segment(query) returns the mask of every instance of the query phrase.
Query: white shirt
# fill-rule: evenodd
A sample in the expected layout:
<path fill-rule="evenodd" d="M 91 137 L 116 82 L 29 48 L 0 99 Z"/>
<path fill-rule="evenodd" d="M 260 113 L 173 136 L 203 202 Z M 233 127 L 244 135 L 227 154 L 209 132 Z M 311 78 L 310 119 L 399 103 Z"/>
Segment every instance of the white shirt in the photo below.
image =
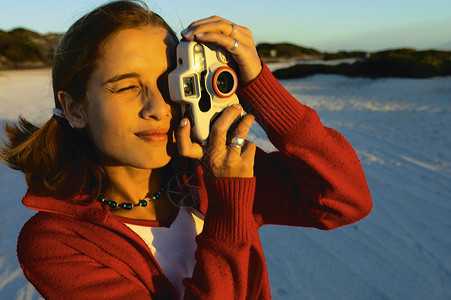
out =
<path fill-rule="evenodd" d="M 195 241 L 195 237 L 202 231 L 204 222 L 202 215 L 193 208 L 185 207 L 181 207 L 175 219 L 169 228 L 165 227 L 149 227 L 130 224 L 125 224 L 131 229 L 140 236 L 149 247 L 165 275 L 174 287 L 178 298 L 182 300 L 185 288 L 182 282 L 183 278 L 191 277 L 194 269 L 195 261 L 194 254 L 197 247 Z"/>

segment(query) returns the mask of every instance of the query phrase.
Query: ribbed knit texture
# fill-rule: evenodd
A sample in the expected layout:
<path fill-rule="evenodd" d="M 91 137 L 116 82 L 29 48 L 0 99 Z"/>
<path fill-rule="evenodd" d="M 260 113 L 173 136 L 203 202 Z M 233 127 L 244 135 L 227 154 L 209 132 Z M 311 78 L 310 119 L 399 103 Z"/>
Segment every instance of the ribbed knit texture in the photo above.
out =
<path fill-rule="evenodd" d="M 267 66 L 263 63 L 263 69 L 260 75 L 246 87 L 238 91 L 243 106 L 247 112 L 254 114 L 258 123 L 273 136 L 283 137 L 292 135 L 292 130 L 302 121 L 299 113 L 304 110 L 310 110 L 311 109 L 303 105 L 293 98 L 272 75 Z M 269 93 L 262 93 L 263 90 L 272 91 Z"/>
<path fill-rule="evenodd" d="M 255 187 L 255 177 L 251 178 L 218 178 L 214 179 L 204 174 L 204 179 L 206 186 L 209 202 L 203 230 L 208 236 L 222 240 L 226 240 L 240 242 L 248 240 L 250 236 L 249 230 L 255 227 L 252 211 L 252 207 L 254 199 Z"/>

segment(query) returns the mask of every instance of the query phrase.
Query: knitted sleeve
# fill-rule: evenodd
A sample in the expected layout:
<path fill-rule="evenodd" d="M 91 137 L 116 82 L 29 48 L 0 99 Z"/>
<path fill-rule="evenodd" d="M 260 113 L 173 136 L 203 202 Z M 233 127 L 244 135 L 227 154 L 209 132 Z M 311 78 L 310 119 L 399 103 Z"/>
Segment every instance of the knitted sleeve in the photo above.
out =
<path fill-rule="evenodd" d="M 247 86 L 239 91 L 240 99 L 246 111 L 255 115 L 258 123 L 262 126 L 271 142 L 279 151 L 268 154 L 260 150 L 256 153 L 255 169 L 254 173 L 257 179 L 254 209 L 255 216 L 259 224 L 280 224 L 331 229 L 360 220 L 370 212 L 372 205 L 369 189 L 359 160 L 353 148 L 343 136 L 335 130 L 323 126 L 316 112 L 298 101 L 277 81 L 263 62 L 263 69 L 260 75 Z"/>
<path fill-rule="evenodd" d="M 184 280 L 186 291 L 185 299 L 256 299 L 261 289 L 268 286 L 267 278 L 263 270 L 264 260 L 261 248 L 255 246 L 258 239 L 257 225 L 253 217 L 252 208 L 255 186 L 255 178 L 208 178 L 204 175 L 208 197 L 208 207 L 205 217 L 204 228 L 202 232 L 196 239 L 198 247 L 195 254 L 196 264 L 192 277 Z"/>

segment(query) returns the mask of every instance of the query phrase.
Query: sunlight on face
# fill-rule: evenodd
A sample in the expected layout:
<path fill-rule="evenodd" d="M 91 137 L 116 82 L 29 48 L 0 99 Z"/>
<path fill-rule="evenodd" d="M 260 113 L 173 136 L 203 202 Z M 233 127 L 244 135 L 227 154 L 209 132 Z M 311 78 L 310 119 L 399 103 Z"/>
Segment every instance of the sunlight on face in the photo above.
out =
<path fill-rule="evenodd" d="M 97 68 L 90 77 L 87 88 L 87 100 L 84 110 L 87 122 L 87 130 L 95 145 L 103 166 L 124 166 L 145 169 L 159 168 L 167 164 L 176 151 L 174 131 L 179 118 L 178 107 L 169 100 L 167 84 L 167 75 L 175 65 L 175 49 L 176 43 L 166 29 L 160 27 L 147 26 L 134 29 L 126 29 L 113 34 L 104 44 L 101 58 L 97 61 Z"/>

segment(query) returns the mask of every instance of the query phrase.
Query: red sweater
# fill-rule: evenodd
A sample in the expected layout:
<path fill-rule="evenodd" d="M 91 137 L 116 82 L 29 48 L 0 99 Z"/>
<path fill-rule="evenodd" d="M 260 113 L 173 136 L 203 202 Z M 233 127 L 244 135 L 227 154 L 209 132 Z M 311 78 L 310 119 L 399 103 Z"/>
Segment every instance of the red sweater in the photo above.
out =
<path fill-rule="evenodd" d="M 205 215 L 204 230 L 197 237 L 196 264 L 192 277 L 184 279 L 186 299 L 270 299 L 270 290 L 267 271 L 257 229 L 264 224 L 278 224 L 331 229 L 358 221 L 370 212 L 372 205 L 369 190 L 359 161 L 352 147 L 339 133 L 322 125 L 315 111 L 301 104 L 289 94 L 264 65 L 261 74 L 250 84 L 239 91 L 241 102 L 248 112 L 253 113 L 266 132 L 269 139 L 279 151 L 268 154 L 257 148 L 254 178 L 212 178 L 205 175 L 200 167 L 196 169 L 194 177 L 202 188 L 197 192 L 200 199 L 199 210 Z M 23 200 L 25 206 L 40 211 L 24 225 L 18 240 L 18 257 L 25 276 L 46 299 L 170 299 L 173 295 L 173 288 L 161 270 L 147 245 L 142 239 L 124 224 L 124 219 L 114 216 L 106 206 L 102 207 L 97 201 L 86 203 L 86 195 L 70 201 L 63 201 L 48 197 L 40 197 L 27 193 Z M 141 221 L 141 225 L 155 226 L 155 221 Z M 171 219 L 167 223 L 158 225 L 169 226 Z"/>

